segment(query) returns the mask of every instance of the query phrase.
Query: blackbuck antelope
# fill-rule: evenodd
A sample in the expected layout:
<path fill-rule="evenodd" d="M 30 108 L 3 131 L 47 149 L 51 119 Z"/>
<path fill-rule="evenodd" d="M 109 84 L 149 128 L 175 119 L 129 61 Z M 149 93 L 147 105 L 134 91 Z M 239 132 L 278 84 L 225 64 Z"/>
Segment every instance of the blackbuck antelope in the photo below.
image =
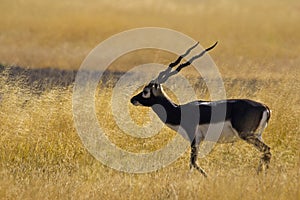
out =
<path fill-rule="evenodd" d="M 231 99 L 216 101 L 195 101 L 182 105 L 178 105 L 172 102 L 165 93 L 161 84 L 165 82 L 169 77 L 179 72 L 182 68 L 191 64 L 195 59 L 200 57 L 206 52 L 215 47 L 217 43 L 192 58 L 188 61 L 179 65 L 176 70 L 171 71 L 174 66 L 178 65 L 185 56 L 194 48 L 198 45 L 198 43 L 189 49 L 174 62 L 170 64 L 166 70 L 161 72 L 157 78 L 144 87 L 142 92 L 131 98 L 131 103 L 136 106 L 138 105 L 150 107 L 167 126 L 178 132 L 183 130 L 190 140 L 191 144 L 190 169 L 195 168 L 206 177 L 205 171 L 196 164 L 199 145 L 209 133 L 210 135 L 214 128 L 221 125 L 220 134 L 218 138 L 219 143 L 236 141 L 237 139 L 241 139 L 251 144 L 263 153 L 257 171 L 260 172 L 264 166 L 267 170 L 271 157 L 270 148 L 262 141 L 262 131 L 266 128 L 270 115 L 270 109 L 264 104 L 247 99 Z"/>

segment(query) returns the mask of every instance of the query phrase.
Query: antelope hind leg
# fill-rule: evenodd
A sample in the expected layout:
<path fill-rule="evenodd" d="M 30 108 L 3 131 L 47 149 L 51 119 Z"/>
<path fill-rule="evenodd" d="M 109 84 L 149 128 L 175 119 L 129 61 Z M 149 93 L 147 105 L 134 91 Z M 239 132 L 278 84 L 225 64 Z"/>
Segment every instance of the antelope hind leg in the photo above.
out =
<path fill-rule="evenodd" d="M 269 164 L 271 159 L 271 156 L 270 147 L 268 146 L 257 137 L 255 136 L 250 136 L 243 138 L 245 141 L 249 143 L 254 145 L 259 151 L 263 153 L 263 155 L 260 160 L 260 162 L 257 169 L 257 173 L 260 173 L 263 169 L 263 168 L 267 169 L 269 168 Z"/>

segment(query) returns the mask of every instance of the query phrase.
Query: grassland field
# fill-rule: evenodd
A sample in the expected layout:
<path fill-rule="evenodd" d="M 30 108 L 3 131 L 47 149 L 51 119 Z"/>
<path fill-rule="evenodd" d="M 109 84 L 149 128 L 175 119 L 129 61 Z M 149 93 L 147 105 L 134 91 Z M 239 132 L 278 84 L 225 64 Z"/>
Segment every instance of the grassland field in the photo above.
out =
<path fill-rule="evenodd" d="M 300 25 L 300 2 L 296 0 L 281 1 L 277 0 L 256 1 L 216 0 L 206 1 L 188 0 L 161 1 L 147 0 L 142 1 L 126 0 L 115 1 L 101 0 L 82 1 L 76 0 L 46 1 L 1 0 L 0 7 L 0 145 L 0 199 L 285 199 L 300 199 L 300 119 Z M 82 61 L 97 44 L 116 33 L 133 28 L 150 26 L 163 27 L 180 31 L 200 41 L 203 46 L 208 46 L 218 39 L 219 45 L 210 53 L 223 77 L 227 98 L 249 98 L 266 103 L 272 109 L 272 116 L 269 124 L 263 135 L 264 141 L 270 146 L 273 157 L 267 174 L 256 175 L 256 168 L 261 154 L 251 146 L 241 141 L 231 144 L 218 144 L 208 156 L 197 161 L 207 172 L 210 178 L 206 179 L 195 171 L 189 172 L 189 151 L 172 164 L 154 172 L 142 174 L 130 174 L 111 169 L 95 159 L 84 147 L 78 135 L 73 121 L 72 102 L 74 79 Z M 177 134 L 165 127 L 154 137 L 144 139 L 134 138 L 123 133 L 116 125 L 111 110 L 111 97 L 114 84 L 118 77 L 135 65 L 153 62 L 166 64 L 175 59 L 176 55 L 156 50 L 141 50 L 124 56 L 113 63 L 109 68 L 109 73 L 99 85 L 96 97 L 96 113 L 100 124 L 108 133 L 107 137 L 119 147 L 132 152 L 148 152 L 158 150 Z M 209 99 L 209 95 L 199 76 L 195 76 L 193 69 L 189 68 L 182 71 L 195 85 L 198 98 Z M 138 125 L 146 122 L 149 109 L 134 107 L 128 104 L 131 116 Z"/>

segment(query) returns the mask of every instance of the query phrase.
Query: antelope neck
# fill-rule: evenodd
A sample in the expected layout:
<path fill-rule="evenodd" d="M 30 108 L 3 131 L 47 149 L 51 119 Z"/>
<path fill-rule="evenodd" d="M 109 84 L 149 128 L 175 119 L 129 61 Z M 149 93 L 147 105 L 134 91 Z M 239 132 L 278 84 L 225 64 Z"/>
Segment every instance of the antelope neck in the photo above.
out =
<path fill-rule="evenodd" d="M 180 106 L 174 103 L 168 99 L 163 97 L 159 98 L 158 98 L 157 102 L 151 107 L 152 109 L 164 123 L 172 125 L 179 125 L 180 123 L 180 117 L 178 118 L 181 114 Z"/>

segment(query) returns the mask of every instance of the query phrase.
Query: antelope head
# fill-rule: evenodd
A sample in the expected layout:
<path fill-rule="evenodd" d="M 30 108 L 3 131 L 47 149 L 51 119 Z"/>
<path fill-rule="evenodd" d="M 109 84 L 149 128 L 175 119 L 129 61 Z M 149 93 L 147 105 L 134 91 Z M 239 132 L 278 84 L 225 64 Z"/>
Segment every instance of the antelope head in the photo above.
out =
<path fill-rule="evenodd" d="M 166 97 L 160 84 L 159 83 L 155 83 L 151 82 L 150 83 L 142 89 L 144 90 L 138 94 L 131 99 L 131 103 L 136 106 L 140 105 L 143 106 L 150 107 L 156 104 L 162 98 L 166 98 Z"/>
<path fill-rule="evenodd" d="M 208 51 L 214 48 L 217 44 L 217 42 L 212 46 L 206 49 L 186 62 L 179 65 L 176 69 L 172 71 L 172 68 L 179 64 L 184 57 L 188 55 L 191 51 L 193 49 L 200 43 L 198 41 L 196 44 L 191 47 L 183 54 L 178 57 L 176 61 L 170 63 L 167 69 L 159 73 L 158 77 L 150 82 L 150 83 L 143 88 L 142 92 L 131 98 L 131 103 L 136 106 L 140 105 L 143 106 L 150 107 L 156 104 L 162 100 L 162 99 L 166 99 L 167 97 L 164 92 L 161 84 L 165 83 L 168 79 L 170 77 L 176 74 L 182 69 L 187 66 L 191 65 L 194 60 L 201 57 L 202 56 Z"/>

